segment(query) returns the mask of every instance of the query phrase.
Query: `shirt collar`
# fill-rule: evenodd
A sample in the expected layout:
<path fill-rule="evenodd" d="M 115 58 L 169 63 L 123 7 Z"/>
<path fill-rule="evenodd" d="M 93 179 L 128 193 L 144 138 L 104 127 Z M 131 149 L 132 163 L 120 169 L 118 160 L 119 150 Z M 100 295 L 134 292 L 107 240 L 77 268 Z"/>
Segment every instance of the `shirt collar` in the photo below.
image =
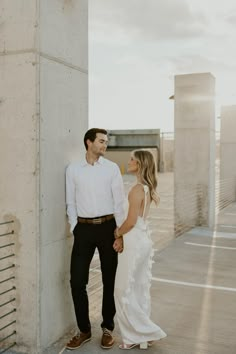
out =
<path fill-rule="evenodd" d="M 99 158 L 95 163 L 95 165 L 98 164 L 103 164 L 104 163 L 104 159 L 101 155 Z M 86 166 L 89 165 L 87 161 L 85 155 L 81 162 L 82 166 Z"/>

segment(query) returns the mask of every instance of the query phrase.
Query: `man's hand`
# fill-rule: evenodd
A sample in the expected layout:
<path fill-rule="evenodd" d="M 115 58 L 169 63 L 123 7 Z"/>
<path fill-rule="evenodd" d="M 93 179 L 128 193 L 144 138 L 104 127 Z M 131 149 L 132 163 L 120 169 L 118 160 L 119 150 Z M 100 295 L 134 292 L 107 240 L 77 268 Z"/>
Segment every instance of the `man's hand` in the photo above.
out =
<path fill-rule="evenodd" d="M 121 253 L 123 252 L 123 237 L 121 237 L 117 238 L 114 242 L 113 247 L 116 252 Z"/>

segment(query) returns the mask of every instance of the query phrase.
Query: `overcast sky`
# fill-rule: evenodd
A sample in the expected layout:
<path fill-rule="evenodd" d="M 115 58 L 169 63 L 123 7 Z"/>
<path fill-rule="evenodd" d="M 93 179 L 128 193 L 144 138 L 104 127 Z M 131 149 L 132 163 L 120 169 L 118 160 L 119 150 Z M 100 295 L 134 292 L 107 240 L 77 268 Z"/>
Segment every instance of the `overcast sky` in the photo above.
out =
<path fill-rule="evenodd" d="M 211 72 L 216 79 L 216 115 L 219 115 L 221 105 L 236 104 L 236 0 L 93 0 L 89 0 L 89 125 L 111 129 L 160 129 L 164 131 L 174 131 L 174 125 L 174 101 L 168 99 L 174 92 L 174 76 L 180 74 Z"/>

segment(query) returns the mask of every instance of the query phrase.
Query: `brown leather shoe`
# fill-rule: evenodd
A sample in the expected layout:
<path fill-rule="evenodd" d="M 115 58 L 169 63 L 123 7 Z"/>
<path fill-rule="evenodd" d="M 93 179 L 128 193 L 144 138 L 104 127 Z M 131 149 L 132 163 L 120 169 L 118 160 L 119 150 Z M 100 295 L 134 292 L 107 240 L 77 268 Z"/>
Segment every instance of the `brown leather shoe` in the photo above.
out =
<path fill-rule="evenodd" d="M 112 348 L 115 342 L 115 341 L 112 335 L 112 331 L 109 330 L 105 328 L 103 328 L 103 334 L 101 340 L 101 347 L 104 349 L 108 349 Z"/>
<path fill-rule="evenodd" d="M 87 333 L 80 332 L 80 334 L 73 337 L 66 345 L 66 349 L 72 350 L 80 348 L 83 344 L 91 340 L 91 332 L 87 332 Z"/>

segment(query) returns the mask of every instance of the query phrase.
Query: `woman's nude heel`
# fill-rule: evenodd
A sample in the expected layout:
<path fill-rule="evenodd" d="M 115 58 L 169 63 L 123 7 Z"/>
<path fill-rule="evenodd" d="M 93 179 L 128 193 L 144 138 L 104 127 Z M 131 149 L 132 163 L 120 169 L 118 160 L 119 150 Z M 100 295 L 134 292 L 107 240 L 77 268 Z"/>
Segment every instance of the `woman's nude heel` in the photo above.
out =
<path fill-rule="evenodd" d="M 146 342 L 142 342 L 144 343 L 140 343 L 139 347 L 140 345 L 140 349 L 147 349 L 148 347 L 148 343 Z"/>
<path fill-rule="evenodd" d="M 119 345 L 119 349 L 125 350 L 129 350 L 139 346 L 140 349 L 147 349 L 148 347 L 148 343 L 146 342 L 142 342 L 144 343 L 136 344 L 125 344 L 123 343 Z"/>

